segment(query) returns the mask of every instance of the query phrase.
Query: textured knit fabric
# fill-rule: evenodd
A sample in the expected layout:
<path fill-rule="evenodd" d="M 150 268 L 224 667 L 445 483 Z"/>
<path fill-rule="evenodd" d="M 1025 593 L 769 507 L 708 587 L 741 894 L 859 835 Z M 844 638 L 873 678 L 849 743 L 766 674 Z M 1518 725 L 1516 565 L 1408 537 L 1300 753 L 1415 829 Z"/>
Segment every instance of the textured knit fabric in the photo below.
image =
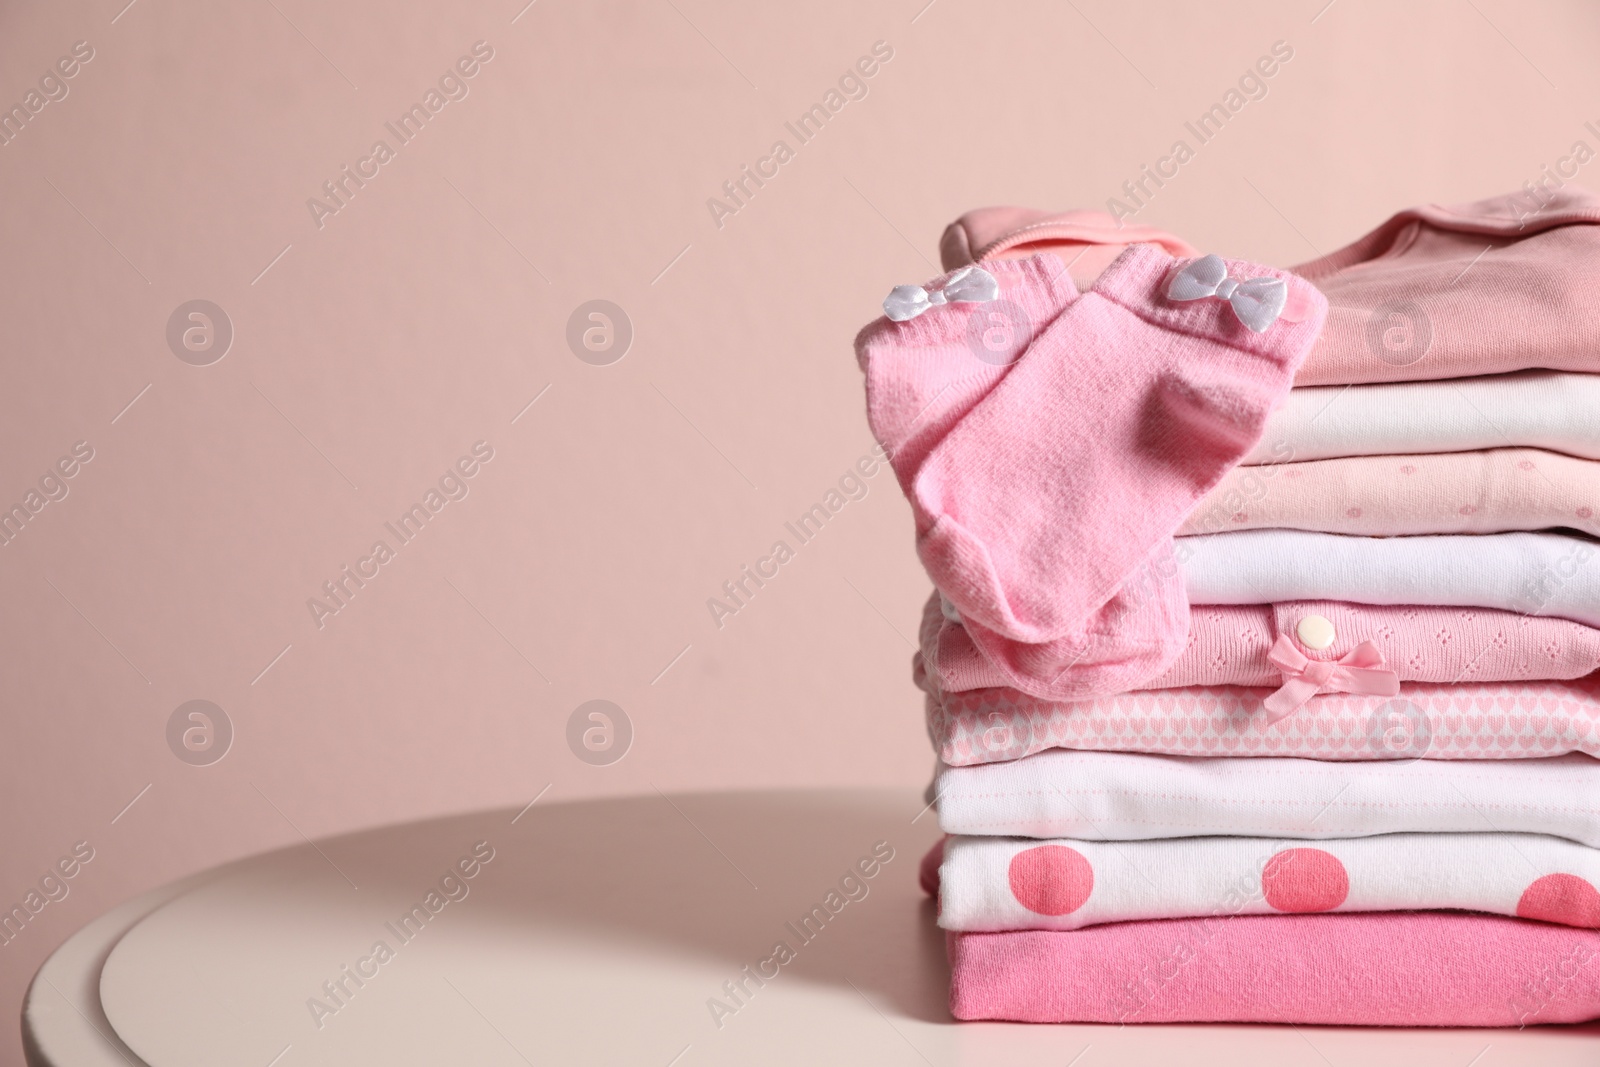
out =
<path fill-rule="evenodd" d="M 1600 1017 L 1600 933 L 1498 916 L 1437 912 L 1232 916 L 1220 913 L 1205 918 L 1119 923 L 1078 930 L 947 934 L 951 971 L 951 1012 L 957 1019 L 1101 1023 L 1182 1022 L 1252 1022 L 1337 1025 L 1502 1027 L 1578 1022 Z"/>
<path fill-rule="evenodd" d="M 1262 706 L 1271 689 L 1224 687 L 1141 691 L 1075 703 L 1048 702 L 1003 687 L 926 695 L 927 726 L 934 748 L 944 763 L 955 766 L 1013 760 L 1053 748 L 1198 756 L 1299 756 L 1322 760 L 1519 760 L 1578 752 L 1600 757 L 1600 675 L 1575 681 L 1505 685 L 1403 684 L 1398 698 L 1336 695 L 1316 696 L 1290 716 L 1274 721 Z"/>
<path fill-rule="evenodd" d="M 1595 516 L 1600 504 L 1600 463 L 1537 449 L 1496 449 L 1484 451 L 1433 454 L 1353 457 L 1234 469 L 1197 507 L 1179 533 L 1194 534 L 1274 528 L 1373 536 L 1529 531 L 1565 527 L 1591 534 L 1600 533 Z"/>
<path fill-rule="evenodd" d="M 871 429 L 888 454 L 901 488 L 912 501 L 919 542 L 937 519 L 918 510 L 914 488 L 918 475 L 931 453 L 1021 361 L 995 360 L 982 337 L 990 314 L 1000 307 L 1010 325 L 1006 331 L 1007 351 L 1029 352 L 1035 339 L 1079 295 L 1058 259 L 1041 256 L 991 265 L 1000 287 L 1001 304 L 947 304 L 900 324 L 883 318 L 865 328 L 856 339 L 857 357 L 866 379 L 867 413 Z M 1158 671 L 1181 650 L 1187 628 L 1188 607 L 1169 535 L 1152 544 L 1126 591 L 1116 590 L 1084 619 L 1082 631 L 1059 640 L 1059 663 L 1071 665 L 1070 681 L 1081 692 L 1117 692 Z M 1007 640 L 974 622 L 970 628 L 975 640 L 997 647 Z"/>
<path fill-rule="evenodd" d="M 1419 383 L 1294 389 L 1268 422 L 1259 445 L 1243 462 L 1247 465 L 1274 464 L 1350 456 L 1418 454 L 1523 447 L 1544 449 L 1589 459 L 1600 459 L 1600 421 L 1593 416 L 1600 407 L 1600 375 L 1532 371 L 1489 377 Z"/>
<path fill-rule="evenodd" d="M 1270 605 L 1206 605 L 1192 608 L 1188 643 L 1182 654 L 1161 674 L 1140 685 L 1140 689 L 1168 689 L 1201 686 L 1280 686 L 1286 676 L 1267 656 L 1280 637 L 1289 639 L 1301 654 L 1314 661 L 1337 662 L 1369 640 L 1402 682 L 1467 683 L 1577 679 L 1600 668 L 1600 629 L 1563 619 L 1476 608 L 1360 605 L 1330 601 L 1299 601 Z M 925 607 L 920 633 L 922 661 L 932 668 L 930 689 L 953 692 L 1007 686 L 1043 700 L 1072 699 L 1056 695 L 1047 681 L 1031 676 L 1025 656 L 990 659 L 975 646 L 962 625 L 944 618 L 936 594 Z M 1300 621 L 1315 616 L 1332 622 L 1333 642 L 1320 651 L 1304 645 L 1297 634 Z"/>
<path fill-rule="evenodd" d="M 1151 245 L 1130 247 L 1081 295 L 1048 320 L 1021 328 L 1031 338 L 1002 378 L 982 370 L 965 384 L 952 385 L 950 365 L 981 363 L 968 337 L 995 309 L 947 304 L 906 325 L 879 320 L 857 338 L 858 357 L 868 376 L 868 416 L 914 506 L 920 555 L 933 580 L 974 627 L 1021 643 L 1068 642 L 1076 647 L 1055 679 L 1080 678 L 1082 695 L 1118 691 L 1176 655 L 1187 627 L 1182 591 L 1164 567 L 1171 535 L 1197 502 L 1254 444 L 1269 412 L 1285 395 L 1294 369 L 1317 334 L 1324 308 L 1319 293 L 1296 278 L 1245 263 L 1227 263 L 1231 278 L 1276 277 L 1290 285 L 1298 321 L 1279 320 L 1259 334 L 1245 327 L 1224 300 L 1170 302 L 1162 285 L 1176 262 Z M 1003 300 L 1038 308 L 1061 303 L 1062 291 L 1041 275 L 1062 268 L 1052 256 L 995 265 Z M 929 394 L 943 402 L 930 411 Z"/>
<path fill-rule="evenodd" d="M 1246 263 L 1228 263 L 1233 278 L 1276 277 L 1291 283 L 1305 309 L 1305 322 L 1276 321 L 1259 335 L 1243 326 L 1223 300 L 1171 303 L 1162 294 L 1163 282 L 1176 261 L 1151 246 L 1134 246 L 1118 257 L 1092 288 L 1043 323 L 1003 377 L 944 431 L 924 454 L 903 452 L 897 427 L 872 420 L 911 495 L 918 519 L 919 551 L 938 585 L 966 618 L 1017 641 L 1044 641 L 1073 634 L 1173 532 L 1196 503 L 1254 444 L 1269 411 L 1285 395 L 1292 372 L 1317 333 L 1323 305 L 1314 290 L 1295 279 Z M 992 309 L 949 304 L 923 317 L 945 335 L 932 343 L 882 319 L 862 333 L 857 349 L 869 378 L 869 416 L 874 415 L 874 379 L 922 376 L 928 347 L 947 346 L 934 357 L 968 363 L 976 358 L 966 341 L 970 321 Z M 1061 269 L 1054 257 L 1035 257 L 1035 272 L 1006 271 L 1000 278 L 1002 299 L 1016 301 L 1043 268 Z"/>
<path fill-rule="evenodd" d="M 1495 832 L 1550 834 L 1593 846 L 1600 845 L 1600 761 L 1581 755 L 1490 762 L 1444 761 L 1331 762 L 1303 759 L 1193 758 L 1122 753 L 1051 750 L 1017 761 L 943 769 L 935 782 L 940 826 L 946 833 L 1123 841 L 1222 834 L 1320 840 L 1378 834 Z"/>
<path fill-rule="evenodd" d="M 1600 545 L 1589 539 L 1554 533 L 1517 533 L 1371 538 L 1281 530 L 1258 530 L 1181 539 L 1178 543 L 1190 600 L 1194 604 L 1252 604 L 1307 599 L 1329 599 L 1371 604 L 1481 607 L 1563 618 L 1600 627 Z"/>
<path fill-rule="evenodd" d="M 1292 270 L 1319 286 L 1330 302 L 1326 328 L 1297 374 L 1297 386 L 1450 379 L 1534 368 L 1587 372 L 1600 371 L 1600 306 L 1592 298 L 1600 283 L 1600 198 L 1571 184 L 1537 196 L 1523 191 L 1458 206 L 1429 205 L 1401 212 L 1347 247 Z M 967 213 L 947 230 L 941 245 L 945 269 L 1016 254 L 1019 249 L 1052 250 L 1069 260 L 1081 255 L 1090 278 L 1105 242 L 1118 239 L 1103 212 L 1077 211 L 1057 214 L 1014 208 L 989 208 Z M 1119 240 L 1157 242 L 1176 255 L 1189 255 L 1180 239 L 1149 227 L 1129 225 Z"/>
<path fill-rule="evenodd" d="M 939 875 L 939 925 L 947 930 L 980 931 L 1039 929 L 1068 930 L 1110 922 L 1207 916 L 1222 910 L 1232 914 L 1394 911 L 1456 909 L 1522 917 L 1586 928 L 1600 927 L 1600 851 L 1553 836 L 1491 833 L 1392 834 L 1318 842 L 1317 846 L 1265 838 L 1222 836 L 1124 842 L 957 836 L 946 839 Z"/>

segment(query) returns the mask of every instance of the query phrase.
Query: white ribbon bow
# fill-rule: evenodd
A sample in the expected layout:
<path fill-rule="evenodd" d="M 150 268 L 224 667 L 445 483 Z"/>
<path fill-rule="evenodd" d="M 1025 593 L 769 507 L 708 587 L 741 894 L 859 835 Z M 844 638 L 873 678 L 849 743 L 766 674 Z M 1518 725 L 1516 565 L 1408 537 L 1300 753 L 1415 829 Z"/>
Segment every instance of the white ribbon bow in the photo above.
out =
<path fill-rule="evenodd" d="M 1240 281 L 1228 277 L 1226 264 L 1218 255 L 1209 254 L 1183 267 L 1169 282 L 1167 298 L 1174 301 L 1190 301 L 1214 296 L 1228 302 L 1237 318 L 1252 331 L 1263 332 L 1279 317 L 1288 300 L 1288 286 L 1283 280 L 1270 277 L 1261 277 Z"/>
<path fill-rule="evenodd" d="M 955 271 L 941 284 L 937 283 L 929 288 L 913 285 L 896 286 L 883 303 L 884 312 L 891 321 L 901 322 L 913 319 L 933 307 L 950 302 L 989 302 L 997 299 L 999 290 L 998 281 L 992 274 L 979 267 L 968 266 Z"/>

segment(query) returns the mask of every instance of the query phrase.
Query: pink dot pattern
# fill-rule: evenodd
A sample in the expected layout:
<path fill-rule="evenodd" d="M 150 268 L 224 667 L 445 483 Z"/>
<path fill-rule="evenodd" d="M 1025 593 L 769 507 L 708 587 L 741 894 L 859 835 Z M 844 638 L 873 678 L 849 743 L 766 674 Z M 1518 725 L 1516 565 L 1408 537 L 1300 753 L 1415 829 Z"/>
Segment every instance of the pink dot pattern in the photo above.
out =
<path fill-rule="evenodd" d="M 1013 856 L 1008 867 L 1008 883 L 1015 900 L 1033 914 L 1055 918 L 1070 914 L 1085 906 L 1095 888 L 1093 865 L 1079 850 L 1053 842 L 1024 849 Z M 1311 847 L 1296 847 L 1276 852 L 1262 867 L 1260 875 L 1261 895 L 1268 907 L 1283 914 L 1305 914 L 1331 911 L 1344 905 L 1350 896 L 1351 882 L 1346 866 L 1327 850 Z M 1553 873 L 1535 879 L 1522 893 L 1514 913 L 1521 918 L 1581 928 L 1600 928 L 1600 891 L 1586 879 L 1569 873 Z M 924 889 L 937 893 L 937 875 L 930 886 L 924 871 Z M 923 863 L 942 858 L 942 848 L 936 848 Z"/>
<path fill-rule="evenodd" d="M 1008 880 L 1014 897 L 1027 909 L 1037 914 L 1049 916 L 1062 916 L 1077 910 L 1090 898 L 1094 884 L 1094 874 L 1090 862 L 1078 851 L 1066 846 L 1052 844 L 1030 848 L 1016 854 L 1009 863 Z"/>
<path fill-rule="evenodd" d="M 1339 859 L 1324 850 L 1313 848 L 1293 848 L 1276 853 L 1264 866 L 1262 874 L 1262 891 L 1267 904 L 1281 913 L 1307 913 L 1327 911 L 1336 908 L 1347 899 L 1349 891 L 1348 873 Z"/>
<path fill-rule="evenodd" d="M 1517 905 L 1517 916 L 1575 927 L 1600 928 L 1600 892 L 1584 878 L 1564 873 L 1555 873 L 1538 878 L 1524 891 Z"/>

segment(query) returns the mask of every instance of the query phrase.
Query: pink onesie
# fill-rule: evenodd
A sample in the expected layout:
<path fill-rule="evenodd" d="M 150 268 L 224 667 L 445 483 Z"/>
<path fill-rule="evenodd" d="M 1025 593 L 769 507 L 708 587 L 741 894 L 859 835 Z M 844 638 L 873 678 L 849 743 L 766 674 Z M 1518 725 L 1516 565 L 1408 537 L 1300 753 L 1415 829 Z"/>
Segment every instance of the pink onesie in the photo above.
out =
<path fill-rule="evenodd" d="M 1298 386 L 1426 380 L 1484 375 L 1534 368 L 1582 372 L 1600 371 L 1600 230 L 1600 197 L 1569 183 L 1555 191 L 1518 192 L 1455 206 L 1427 205 L 1400 212 L 1360 239 L 1325 257 L 1290 268 L 1320 288 L 1331 305 L 1323 333 L 1295 378 Z M 965 214 L 948 228 L 940 245 L 946 268 L 1048 249 L 1069 260 L 1082 253 L 1085 276 L 1121 243 L 1156 242 L 1171 250 L 1186 247 L 1180 239 L 1140 225 L 1119 231 L 1109 215 L 1091 210 L 1053 214 L 1014 208 L 984 208 Z"/>
<path fill-rule="evenodd" d="M 1302 658 L 1336 664 L 1369 641 L 1378 652 L 1381 664 L 1401 681 L 1451 684 L 1538 681 L 1581 678 L 1600 668 L 1600 629 L 1565 619 L 1483 608 L 1366 605 L 1328 601 L 1299 601 L 1262 605 L 1209 605 L 1192 607 L 1188 644 L 1168 669 L 1137 687 L 1142 690 L 1228 685 L 1278 687 L 1288 675 L 1272 655 L 1279 642 L 1288 641 Z M 1002 649 L 1008 654 L 997 659 L 984 654 L 973 642 L 965 627 L 944 617 L 936 594 L 925 606 L 921 629 L 921 652 L 939 691 L 954 692 L 1008 686 L 1042 699 L 1071 700 L 1031 673 L 1026 656 L 1015 662 L 1020 645 Z M 1331 635 L 1322 649 L 1305 646 L 1298 631 L 1307 619 L 1328 619 Z M 1351 692 L 1336 675 L 1324 692 Z"/>

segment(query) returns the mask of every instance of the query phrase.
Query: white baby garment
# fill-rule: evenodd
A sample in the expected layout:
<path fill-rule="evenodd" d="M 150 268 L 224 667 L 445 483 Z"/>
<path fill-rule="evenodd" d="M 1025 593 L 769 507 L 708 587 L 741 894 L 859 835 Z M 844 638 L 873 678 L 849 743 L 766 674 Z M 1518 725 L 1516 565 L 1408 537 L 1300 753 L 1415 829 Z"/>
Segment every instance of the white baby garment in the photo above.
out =
<path fill-rule="evenodd" d="M 1511 447 L 1537 447 L 1590 459 L 1600 458 L 1600 375 L 1532 371 L 1493 376 L 1408 383 L 1293 388 L 1285 402 L 1269 419 L 1260 444 L 1242 463 L 1249 465 L 1295 462 L 1343 456 L 1452 452 Z"/>
<path fill-rule="evenodd" d="M 1579 753 L 1545 759 L 1489 761 L 1383 761 L 1341 762 L 1265 757 L 1196 758 L 1136 753 L 1052 749 L 1010 762 L 944 768 L 935 783 L 940 827 L 951 834 L 1122 841 L 1223 834 L 1315 840 L 1392 833 L 1544 833 L 1600 847 L 1600 761 Z"/>
<path fill-rule="evenodd" d="M 1549 615 L 1600 627 L 1600 542 L 1565 534 L 1524 532 L 1378 538 L 1284 530 L 1253 530 L 1176 539 L 1191 604 L 1259 604 L 1311 598 L 1379 605 L 1422 605 L 1497 608 L 1532 615 Z"/>

